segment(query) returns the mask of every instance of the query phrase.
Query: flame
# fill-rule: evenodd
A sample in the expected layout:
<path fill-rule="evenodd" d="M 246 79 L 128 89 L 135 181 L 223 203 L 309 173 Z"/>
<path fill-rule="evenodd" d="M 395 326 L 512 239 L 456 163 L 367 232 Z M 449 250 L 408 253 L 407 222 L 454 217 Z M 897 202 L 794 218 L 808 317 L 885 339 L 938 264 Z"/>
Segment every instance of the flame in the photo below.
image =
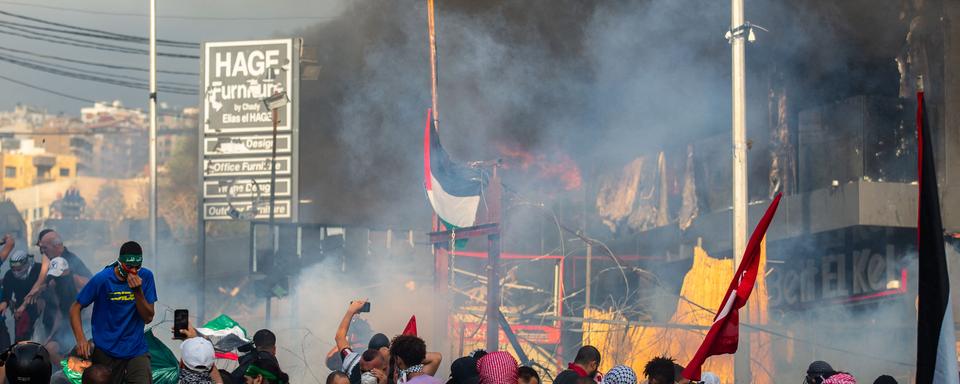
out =
<path fill-rule="evenodd" d="M 498 144 L 497 148 L 504 160 L 503 165 L 504 169 L 515 169 L 525 172 L 533 173 L 532 177 L 541 181 L 558 181 L 561 187 L 567 191 L 576 190 L 582 186 L 582 179 L 581 172 L 575 161 L 567 154 L 558 150 L 553 150 L 548 153 L 532 153 L 515 145 L 503 144 Z"/>
<path fill-rule="evenodd" d="M 663 355 L 676 358 L 679 364 L 684 365 L 692 358 L 702 342 L 706 331 L 680 328 L 646 327 L 626 327 L 597 323 L 584 323 L 583 343 L 596 346 L 605 358 L 602 362 L 602 370 L 610 369 L 615 363 L 622 363 L 635 367 L 643 367 L 650 358 Z M 678 324 L 697 325 L 707 327 L 713 323 L 714 314 L 699 307 L 718 308 L 733 274 L 733 259 L 713 259 L 704 249 L 699 246 L 694 249 L 693 265 L 684 279 L 678 306 L 669 323 Z M 753 383 L 763 384 L 772 383 L 775 373 L 774 355 L 779 353 L 792 363 L 792 346 L 775 350 L 769 334 L 757 332 L 750 336 Z M 761 273 L 757 280 L 757 286 L 750 298 L 749 324 L 764 324 L 768 323 L 767 288 L 765 279 Z M 732 383 L 734 359 L 733 354 L 709 357 L 703 366 L 703 371 L 717 373 L 724 383 Z M 590 308 L 585 313 L 585 317 L 600 319 L 618 319 L 618 313 Z M 760 270 L 765 270 L 766 256 L 766 240 L 761 244 L 761 261 Z M 741 334 L 747 331 L 741 326 Z"/>

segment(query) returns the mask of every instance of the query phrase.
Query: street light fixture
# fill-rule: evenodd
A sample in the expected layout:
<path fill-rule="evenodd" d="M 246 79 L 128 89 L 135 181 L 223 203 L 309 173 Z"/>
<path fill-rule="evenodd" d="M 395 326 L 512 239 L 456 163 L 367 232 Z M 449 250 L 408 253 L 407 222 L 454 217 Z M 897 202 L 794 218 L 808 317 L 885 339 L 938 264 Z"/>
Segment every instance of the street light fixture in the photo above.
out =
<path fill-rule="evenodd" d="M 266 97 L 261 100 L 264 106 L 269 110 L 276 110 L 283 107 L 289 103 L 289 98 L 286 91 L 280 91 L 270 96 Z"/>

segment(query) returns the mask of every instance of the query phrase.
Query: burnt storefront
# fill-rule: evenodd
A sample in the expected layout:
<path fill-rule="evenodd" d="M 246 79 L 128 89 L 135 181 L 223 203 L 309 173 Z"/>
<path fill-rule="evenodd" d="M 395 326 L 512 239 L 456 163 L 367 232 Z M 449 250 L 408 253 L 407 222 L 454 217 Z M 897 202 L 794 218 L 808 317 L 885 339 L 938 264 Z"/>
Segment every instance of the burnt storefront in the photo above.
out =
<path fill-rule="evenodd" d="M 768 243 L 768 266 L 766 274 L 770 308 L 785 317 L 788 312 L 799 311 L 813 307 L 859 303 L 889 298 L 894 299 L 907 295 L 907 283 L 914 272 L 909 268 L 915 248 L 915 233 L 909 229 L 874 227 L 853 227 L 799 238 L 787 239 Z"/>

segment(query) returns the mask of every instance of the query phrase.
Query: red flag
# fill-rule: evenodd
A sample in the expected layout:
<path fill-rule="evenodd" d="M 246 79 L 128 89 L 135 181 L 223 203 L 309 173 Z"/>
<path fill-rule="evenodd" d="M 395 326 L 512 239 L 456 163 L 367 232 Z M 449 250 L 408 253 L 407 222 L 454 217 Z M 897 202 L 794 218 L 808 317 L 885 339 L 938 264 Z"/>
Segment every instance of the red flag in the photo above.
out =
<path fill-rule="evenodd" d="M 418 336 L 417 335 L 417 328 L 416 319 L 415 315 L 413 315 L 408 322 L 404 330 L 403 329 L 402 335 Z"/>
<path fill-rule="evenodd" d="M 755 284 L 760 260 L 760 249 L 761 243 L 777 209 L 782 195 L 778 193 L 755 229 L 747 245 L 741 262 L 730 284 L 712 325 L 703 342 L 693 358 L 682 372 L 682 376 L 689 380 L 700 381 L 701 368 L 706 358 L 716 355 L 735 353 L 738 347 L 739 331 L 738 309 L 742 308 L 747 302 Z"/>

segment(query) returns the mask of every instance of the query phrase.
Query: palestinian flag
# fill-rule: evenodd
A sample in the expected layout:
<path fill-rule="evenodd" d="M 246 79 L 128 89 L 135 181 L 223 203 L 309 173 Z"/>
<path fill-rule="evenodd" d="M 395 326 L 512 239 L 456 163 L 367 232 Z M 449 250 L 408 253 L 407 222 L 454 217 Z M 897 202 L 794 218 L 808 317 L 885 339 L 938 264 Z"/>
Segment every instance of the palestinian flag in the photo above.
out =
<path fill-rule="evenodd" d="M 144 333 L 150 356 L 151 375 L 153 384 L 177 384 L 179 381 L 179 360 L 167 346 L 153 334 L 152 329 L 148 329 Z"/>
<path fill-rule="evenodd" d="M 448 227 L 458 228 L 469 227 L 477 224 L 477 215 L 485 182 L 482 174 L 482 170 L 478 168 L 473 168 L 454 162 L 440 144 L 438 132 L 433 122 L 431 112 L 428 108 L 426 126 L 424 136 L 424 165 L 425 169 L 424 182 L 428 198 L 436 214 L 444 223 Z"/>
<path fill-rule="evenodd" d="M 217 353 L 217 357 L 236 360 L 236 354 L 229 353 L 241 346 L 251 342 L 247 335 L 247 331 L 231 318 L 227 315 L 221 314 L 221 315 L 205 324 L 201 327 L 197 328 L 197 332 L 210 340 L 213 344 Z"/>
<path fill-rule="evenodd" d="M 916 378 L 916 384 L 947 383 L 958 383 L 958 369 L 953 315 L 941 217 L 940 212 L 938 189 L 928 122 L 925 110 L 923 92 L 918 92 L 917 122 L 919 155 L 918 161 L 919 195 L 918 225 L 917 232 L 919 268 L 918 311 Z"/>

